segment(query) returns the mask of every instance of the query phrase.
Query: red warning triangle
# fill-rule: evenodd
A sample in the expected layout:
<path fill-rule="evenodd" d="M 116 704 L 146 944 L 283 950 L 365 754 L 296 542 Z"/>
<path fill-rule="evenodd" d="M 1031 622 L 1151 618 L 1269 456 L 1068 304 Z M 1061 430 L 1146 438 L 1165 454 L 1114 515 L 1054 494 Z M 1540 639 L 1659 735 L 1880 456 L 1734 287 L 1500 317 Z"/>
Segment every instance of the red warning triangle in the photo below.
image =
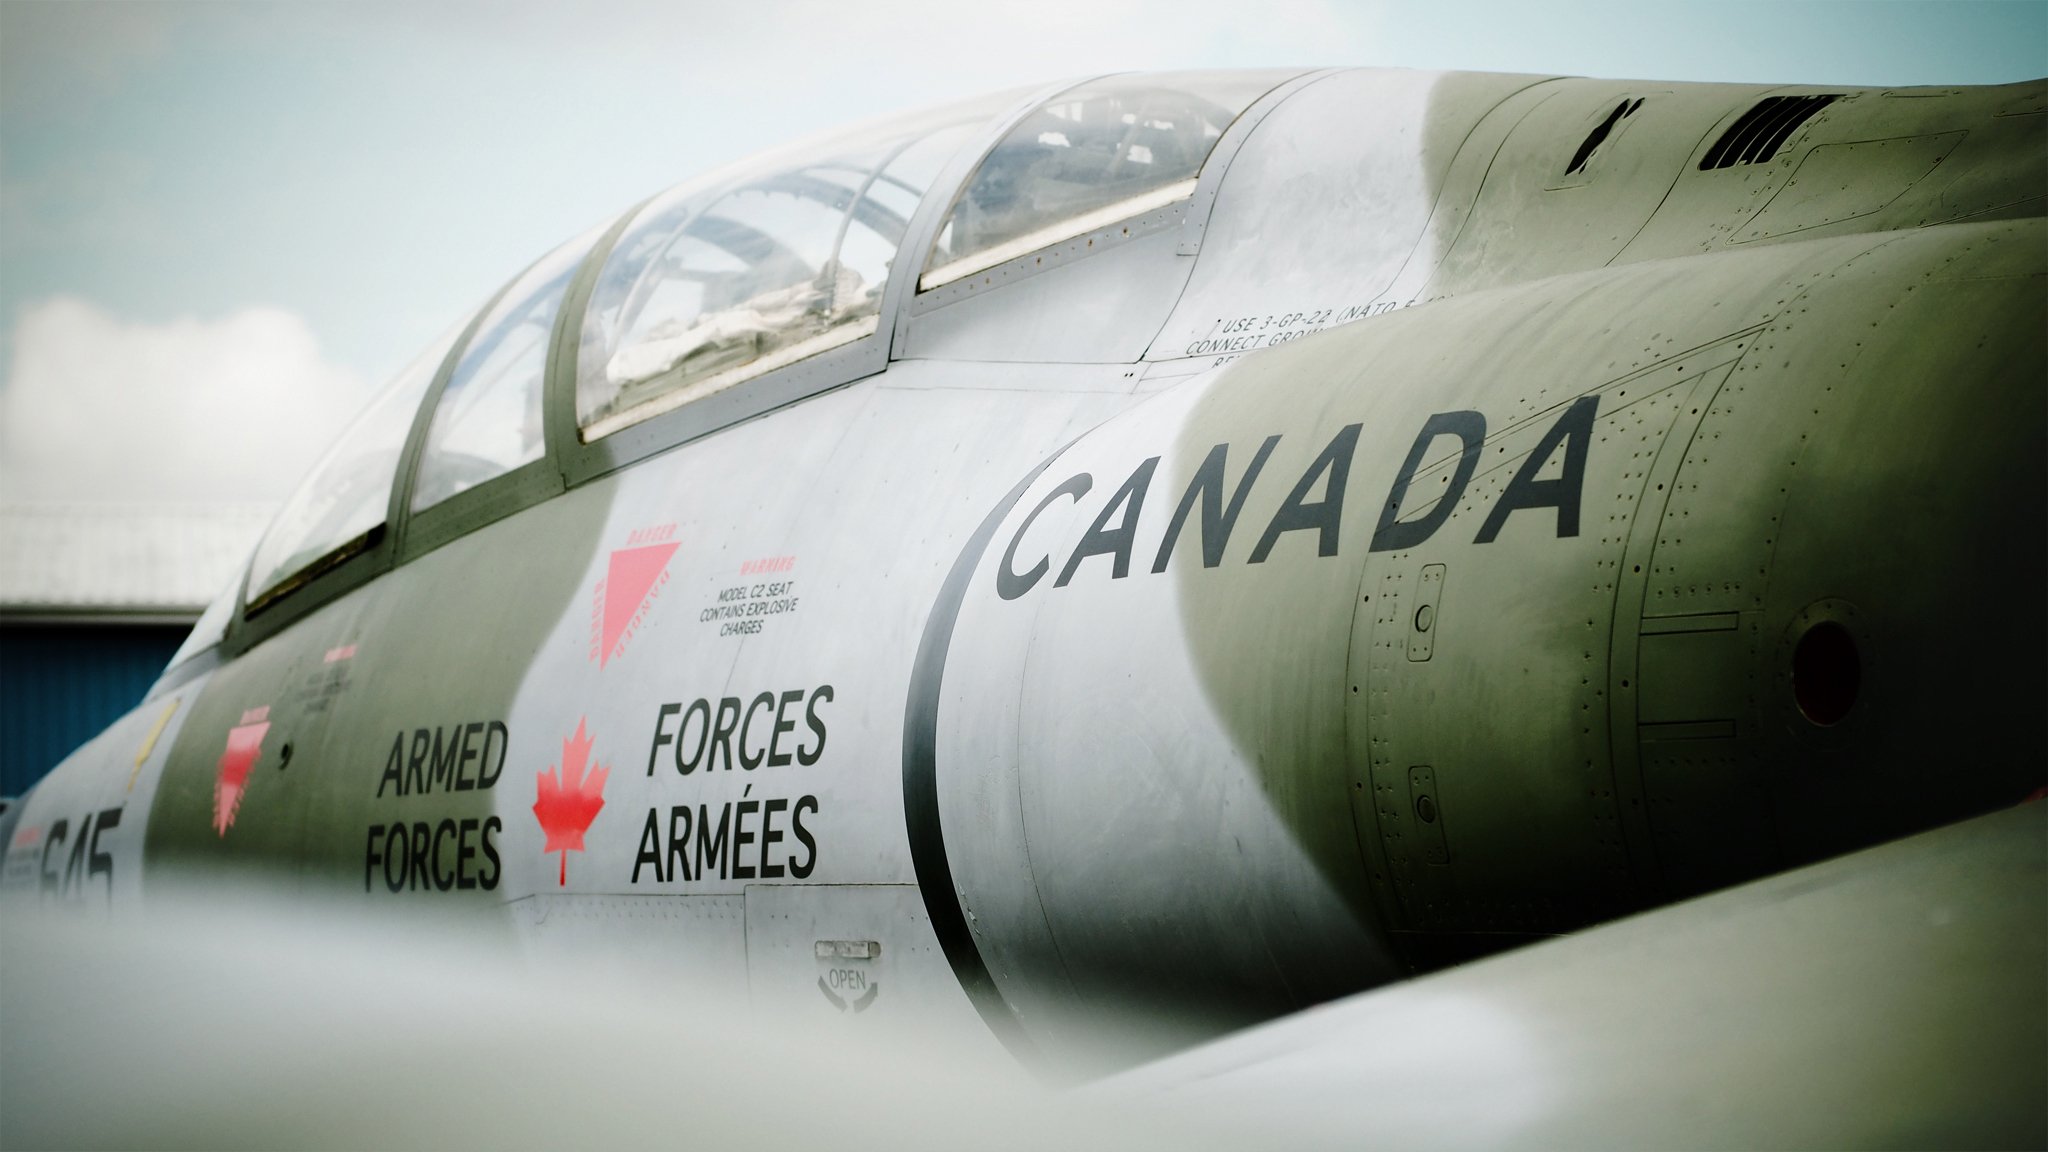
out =
<path fill-rule="evenodd" d="M 617 649 L 620 640 L 680 544 L 669 542 L 613 551 L 610 556 L 604 594 L 600 667 L 604 666 Z"/>
<path fill-rule="evenodd" d="M 270 724 L 266 721 L 241 725 L 230 729 L 223 755 L 219 758 L 214 800 L 214 827 L 222 838 L 235 821 L 251 770 L 260 754 L 263 741 Z"/>

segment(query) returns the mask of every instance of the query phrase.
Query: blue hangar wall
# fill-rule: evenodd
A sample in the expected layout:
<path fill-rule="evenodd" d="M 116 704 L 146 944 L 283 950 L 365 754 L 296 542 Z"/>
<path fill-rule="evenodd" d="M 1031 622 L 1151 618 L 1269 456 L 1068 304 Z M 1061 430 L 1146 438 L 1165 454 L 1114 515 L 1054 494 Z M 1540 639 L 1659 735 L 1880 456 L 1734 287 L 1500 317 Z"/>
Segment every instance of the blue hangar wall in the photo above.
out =
<path fill-rule="evenodd" d="M 20 796 L 69 754 L 138 703 L 190 631 L 190 624 L 56 623 L 0 621 L 0 797 Z"/>

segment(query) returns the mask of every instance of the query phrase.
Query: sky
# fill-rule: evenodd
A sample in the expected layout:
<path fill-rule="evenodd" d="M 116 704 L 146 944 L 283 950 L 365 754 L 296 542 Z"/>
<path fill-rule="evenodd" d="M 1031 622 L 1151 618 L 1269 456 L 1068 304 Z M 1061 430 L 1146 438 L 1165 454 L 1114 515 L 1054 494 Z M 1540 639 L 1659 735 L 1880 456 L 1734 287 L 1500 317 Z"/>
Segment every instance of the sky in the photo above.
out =
<path fill-rule="evenodd" d="M 540 3 L 113 3 L 0 0 L 0 501 L 279 501 L 380 382 L 540 253 L 662 187 L 751 152 L 869 117 L 1017 85 L 1122 70 L 1286 65 L 1442 68 L 1655 79 L 1886 86 L 2009 82 L 2048 75 L 2048 1 L 1690 3 L 1358 2 L 1351 0 L 947 0 Z"/>

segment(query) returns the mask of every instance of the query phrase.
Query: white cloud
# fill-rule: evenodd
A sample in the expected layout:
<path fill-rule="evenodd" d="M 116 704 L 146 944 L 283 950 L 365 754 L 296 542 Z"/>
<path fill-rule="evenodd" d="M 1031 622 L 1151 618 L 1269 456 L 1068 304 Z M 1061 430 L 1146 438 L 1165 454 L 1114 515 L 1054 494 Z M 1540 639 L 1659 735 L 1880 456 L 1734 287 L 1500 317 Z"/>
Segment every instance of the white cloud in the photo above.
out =
<path fill-rule="evenodd" d="M 281 500 L 369 396 L 366 380 L 324 359 L 314 334 L 302 317 L 278 308 L 252 308 L 215 320 L 185 318 L 163 323 L 124 323 L 86 300 L 60 296 L 22 309 L 12 335 L 12 360 L 0 397 L 0 498 L 9 501 L 88 500 L 164 502 Z"/>

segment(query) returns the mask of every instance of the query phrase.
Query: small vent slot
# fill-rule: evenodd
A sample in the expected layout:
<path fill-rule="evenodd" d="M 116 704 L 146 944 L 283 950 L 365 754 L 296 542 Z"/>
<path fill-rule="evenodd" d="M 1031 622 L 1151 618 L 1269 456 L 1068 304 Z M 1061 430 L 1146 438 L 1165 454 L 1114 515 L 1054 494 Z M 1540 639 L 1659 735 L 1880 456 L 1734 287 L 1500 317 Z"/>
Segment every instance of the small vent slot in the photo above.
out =
<path fill-rule="evenodd" d="M 1642 99 L 1637 97 L 1633 102 L 1625 100 L 1618 104 L 1602 123 L 1595 127 L 1576 151 L 1567 167 L 1565 175 L 1570 176 L 1582 171 L 1596 149 L 1605 142 L 1620 122 L 1641 107 Z"/>
<path fill-rule="evenodd" d="M 1709 150 L 1698 166 L 1703 171 L 1766 162 L 1773 158 L 1792 133 L 1827 105 L 1840 98 L 1839 93 L 1806 96 L 1777 96 L 1765 98 L 1738 119 Z"/>

